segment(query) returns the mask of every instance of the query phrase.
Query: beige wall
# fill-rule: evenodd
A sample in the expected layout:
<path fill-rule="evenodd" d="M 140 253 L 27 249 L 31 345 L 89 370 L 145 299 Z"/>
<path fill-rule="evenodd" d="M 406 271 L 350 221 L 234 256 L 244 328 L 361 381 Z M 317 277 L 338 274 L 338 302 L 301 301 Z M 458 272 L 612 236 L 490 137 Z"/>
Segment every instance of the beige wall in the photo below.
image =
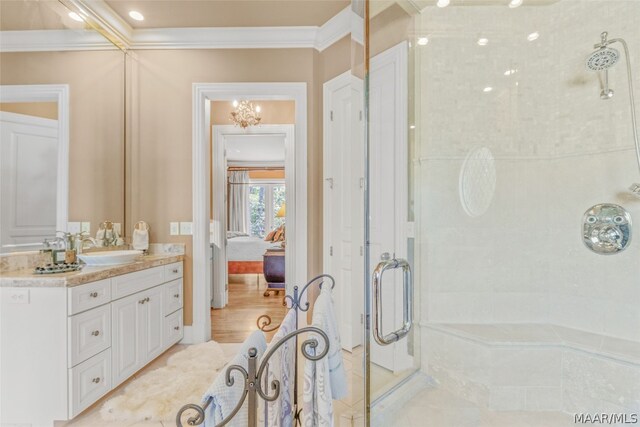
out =
<path fill-rule="evenodd" d="M 0 103 L 0 111 L 15 113 L 49 119 L 57 120 L 58 114 L 58 107 L 56 102 L 24 102 L 22 103 Z"/>
<path fill-rule="evenodd" d="M 192 221 L 192 83 L 200 82 L 306 82 L 308 86 L 308 142 L 309 164 L 308 209 L 310 214 L 308 235 L 309 245 L 309 274 L 316 273 L 319 264 L 314 246 L 322 237 L 318 235 L 319 205 L 317 193 L 318 183 L 317 149 L 316 108 L 317 103 L 314 81 L 315 64 L 318 53 L 311 49 L 252 49 L 230 50 L 158 50 L 137 52 L 137 79 L 134 83 L 138 109 L 135 113 L 137 133 L 132 150 L 132 221 L 142 219 L 151 224 L 151 241 L 185 243 L 187 248 L 185 268 L 185 324 L 192 324 L 192 237 L 169 235 L 169 221 Z"/>
<path fill-rule="evenodd" d="M 295 101 L 280 101 L 250 100 L 255 106 L 260 106 L 261 110 L 260 114 L 261 120 L 261 124 L 295 124 Z M 230 119 L 232 110 L 234 112 L 234 108 L 231 102 L 223 101 L 215 101 L 211 103 L 211 123 L 214 125 L 228 125 L 233 124 Z"/>
<path fill-rule="evenodd" d="M 118 51 L 101 51 L 97 52 L 62 52 L 0 53 L 0 85 L 51 84 L 69 84 L 70 90 L 69 221 L 90 221 L 94 232 L 98 223 L 106 219 L 116 222 L 124 222 L 124 176 L 123 137 L 124 131 L 123 108 L 123 54 Z"/>

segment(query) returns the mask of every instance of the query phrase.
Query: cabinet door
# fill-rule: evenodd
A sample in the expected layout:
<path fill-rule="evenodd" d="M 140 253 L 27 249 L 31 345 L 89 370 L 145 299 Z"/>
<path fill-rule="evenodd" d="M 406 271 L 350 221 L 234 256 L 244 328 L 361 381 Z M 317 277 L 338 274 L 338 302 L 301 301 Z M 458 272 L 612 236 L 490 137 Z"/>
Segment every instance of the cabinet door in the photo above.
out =
<path fill-rule="evenodd" d="M 144 304 L 140 302 L 143 297 L 139 294 L 135 294 L 128 297 L 112 302 L 112 369 L 113 387 L 117 386 L 140 368 L 144 362 L 140 356 L 140 329 L 142 325 L 140 323 L 140 312 Z"/>
<path fill-rule="evenodd" d="M 163 349 L 163 303 L 162 299 L 163 291 L 163 287 L 159 286 L 148 290 L 139 294 L 145 301 L 139 312 L 140 317 L 139 321 L 141 326 L 141 355 L 143 358 L 143 365 L 161 353 Z"/>

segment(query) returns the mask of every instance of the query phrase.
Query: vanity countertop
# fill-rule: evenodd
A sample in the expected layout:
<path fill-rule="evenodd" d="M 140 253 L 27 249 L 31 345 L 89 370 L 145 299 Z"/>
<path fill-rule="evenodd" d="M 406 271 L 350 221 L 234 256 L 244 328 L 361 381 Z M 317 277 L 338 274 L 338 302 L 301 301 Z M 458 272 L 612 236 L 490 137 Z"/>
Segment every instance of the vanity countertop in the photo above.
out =
<path fill-rule="evenodd" d="M 87 283 L 110 278 L 116 276 L 150 268 L 183 261 L 184 257 L 182 254 L 157 254 L 144 256 L 132 263 L 108 266 L 89 266 L 85 265 L 83 269 L 79 271 L 46 275 L 34 274 L 33 269 L 24 269 L 2 273 L 0 277 L 0 287 L 71 287 L 81 285 Z"/>

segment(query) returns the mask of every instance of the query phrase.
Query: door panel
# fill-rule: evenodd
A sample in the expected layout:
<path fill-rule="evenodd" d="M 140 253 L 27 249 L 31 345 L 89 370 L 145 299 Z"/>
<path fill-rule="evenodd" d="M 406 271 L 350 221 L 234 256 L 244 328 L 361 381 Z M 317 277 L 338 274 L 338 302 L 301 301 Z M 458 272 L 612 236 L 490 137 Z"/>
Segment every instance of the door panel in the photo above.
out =
<path fill-rule="evenodd" d="M 138 311 L 139 301 L 140 297 L 137 293 L 128 297 L 112 302 L 111 306 L 112 312 L 112 366 L 113 386 L 115 387 L 136 371 L 140 366 L 141 362 L 139 352 L 139 337 L 140 321 Z"/>
<path fill-rule="evenodd" d="M 362 306 L 354 307 L 353 301 L 357 300 L 358 286 L 354 285 L 354 280 L 362 274 L 362 241 L 359 237 L 363 222 L 361 213 L 362 197 L 362 189 L 359 185 L 362 174 L 354 159 L 354 155 L 358 158 L 360 154 L 352 149 L 354 131 L 361 118 L 361 108 L 353 104 L 354 92 L 360 93 L 361 81 L 354 79 L 348 72 L 325 84 L 324 90 L 325 94 L 324 182 L 324 230 L 325 236 L 324 271 L 332 275 L 340 285 L 337 289 L 338 295 L 336 299 L 337 313 L 343 348 L 350 351 L 362 342 L 361 326 Z"/>
<path fill-rule="evenodd" d="M 5 248 L 1 252 L 9 251 L 10 247 L 5 245 L 26 245 L 31 244 L 36 248 L 44 239 L 54 237 L 56 229 L 56 214 L 57 196 L 56 192 L 58 145 L 58 121 L 4 112 L 0 112 L 0 156 L 2 176 L 0 178 L 0 191 L 1 245 Z"/>
<path fill-rule="evenodd" d="M 401 74 L 406 68 L 406 42 L 401 44 L 372 58 L 370 65 L 369 96 L 369 150 L 370 179 L 369 185 L 370 217 L 369 221 L 370 237 L 371 275 L 378 262 L 386 258 L 407 258 L 407 243 L 405 227 L 407 220 L 407 156 L 406 75 Z M 400 328 L 402 324 L 402 276 L 399 270 L 390 270 L 385 273 L 381 288 L 383 331 L 385 334 Z M 406 369 L 412 369 L 412 360 L 406 340 L 402 340 L 397 343 L 382 346 L 373 341 L 371 345 L 371 362 L 388 370 L 396 373 Z"/>

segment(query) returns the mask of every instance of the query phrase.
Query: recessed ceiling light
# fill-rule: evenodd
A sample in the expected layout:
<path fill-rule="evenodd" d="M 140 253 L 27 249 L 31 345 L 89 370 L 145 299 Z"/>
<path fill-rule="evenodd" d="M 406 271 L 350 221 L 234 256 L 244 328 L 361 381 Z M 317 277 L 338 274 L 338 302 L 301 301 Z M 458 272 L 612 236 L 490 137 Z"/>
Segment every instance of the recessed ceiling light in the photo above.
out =
<path fill-rule="evenodd" d="M 509 3 L 509 7 L 512 8 L 516 8 L 522 5 L 523 4 L 523 0 L 511 0 Z"/>
<path fill-rule="evenodd" d="M 504 72 L 505 77 L 506 76 L 509 76 L 516 73 L 518 71 L 515 69 L 509 69 Z"/>
<path fill-rule="evenodd" d="M 423 46 L 428 44 L 429 40 L 427 37 L 422 37 L 418 39 L 417 44 Z"/>
<path fill-rule="evenodd" d="M 540 35 L 539 34 L 538 32 L 533 32 L 527 36 L 527 40 L 529 41 L 533 41 L 538 39 Z"/>
<path fill-rule="evenodd" d="M 414 125 L 410 125 L 410 129 L 415 129 L 416 126 Z"/>
<path fill-rule="evenodd" d="M 80 22 L 84 22 L 83 18 L 77 13 L 75 12 L 69 12 L 68 15 L 70 18 L 76 21 Z"/>
<path fill-rule="evenodd" d="M 144 19 L 144 17 L 140 12 L 136 11 L 130 11 L 129 14 L 129 16 L 133 19 L 137 21 L 143 21 Z"/>
<path fill-rule="evenodd" d="M 450 0 L 438 0 L 437 2 L 437 6 L 441 8 L 447 7 L 450 3 Z"/>
<path fill-rule="evenodd" d="M 482 46 L 486 46 L 488 44 L 489 40 L 486 38 L 479 38 L 477 42 L 478 45 Z"/>
<path fill-rule="evenodd" d="M 494 89 L 491 87 L 485 87 L 483 90 L 483 92 L 487 93 L 492 91 Z"/>

